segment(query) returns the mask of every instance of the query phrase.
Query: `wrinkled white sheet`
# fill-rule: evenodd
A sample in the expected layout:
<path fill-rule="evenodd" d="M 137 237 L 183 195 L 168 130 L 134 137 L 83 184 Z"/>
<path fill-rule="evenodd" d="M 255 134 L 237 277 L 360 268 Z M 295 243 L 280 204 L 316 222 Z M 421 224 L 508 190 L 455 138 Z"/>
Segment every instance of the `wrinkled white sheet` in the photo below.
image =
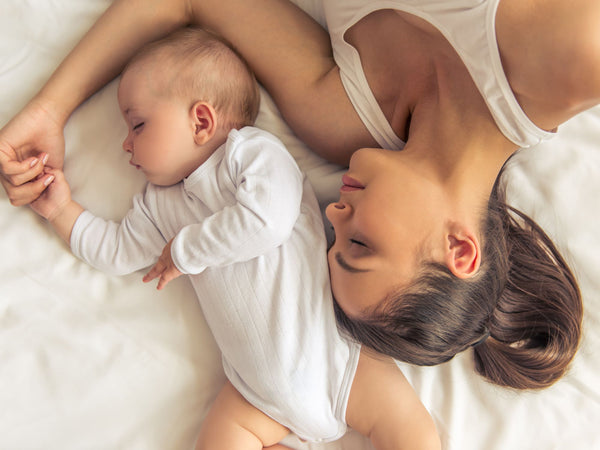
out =
<path fill-rule="evenodd" d="M 0 198 L 0 449 L 129 449 L 190 449 L 202 420 L 223 380 L 220 358 L 188 281 L 182 276 L 161 292 L 141 282 L 142 273 L 121 277 L 106 276 L 74 258 L 57 236 L 30 209 L 11 207 L 2 190 Z M 555 386 L 537 393 L 516 393 L 489 385 L 473 373 L 469 352 L 444 365 L 432 368 L 401 367 L 436 420 L 446 450 L 591 449 L 600 447 L 600 297 L 600 109 L 596 108 L 562 126 L 555 140 L 520 153 L 510 165 L 507 175 L 510 201 L 534 217 L 557 242 L 578 275 L 585 302 L 585 333 L 582 346 L 569 374 Z M 0 7 L 0 126 L 7 122 L 40 87 L 58 63 L 111 2 L 107 0 L 1 0 Z M 145 181 L 131 169 L 120 144 L 126 133 L 116 102 L 116 85 L 114 81 L 78 109 L 67 124 L 65 170 L 77 200 L 100 215 L 118 220 L 129 207 L 131 197 Z M 311 179 L 323 203 L 336 197 L 340 170 L 315 157 L 288 129 L 266 95 L 258 124 L 280 135 Z M 365 439 L 351 432 L 339 442 L 321 445 L 294 444 L 301 449 L 353 450 L 370 448 Z M 318 0 L 297 0 L 319 15 Z"/>

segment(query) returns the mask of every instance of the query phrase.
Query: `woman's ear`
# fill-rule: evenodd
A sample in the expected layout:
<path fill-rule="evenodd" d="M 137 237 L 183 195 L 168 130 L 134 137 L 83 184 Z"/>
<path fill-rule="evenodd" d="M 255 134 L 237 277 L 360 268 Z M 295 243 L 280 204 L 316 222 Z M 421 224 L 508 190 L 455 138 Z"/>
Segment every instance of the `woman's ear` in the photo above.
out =
<path fill-rule="evenodd" d="M 480 266 L 481 258 L 481 250 L 479 242 L 475 235 L 467 229 L 456 229 L 451 233 L 447 235 L 445 261 L 448 268 L 457 278 L 465 279 L 470 277 L 477 273 Z"/>
<path fill-rule="evenodd" d="M 191 107 L 190 113 L 194 140 L 197 145 L 205 145 L 214 136 L 217 130 L 218 122 L 216 111 L 211 105 L 205 102 L 199 101 Z"/>

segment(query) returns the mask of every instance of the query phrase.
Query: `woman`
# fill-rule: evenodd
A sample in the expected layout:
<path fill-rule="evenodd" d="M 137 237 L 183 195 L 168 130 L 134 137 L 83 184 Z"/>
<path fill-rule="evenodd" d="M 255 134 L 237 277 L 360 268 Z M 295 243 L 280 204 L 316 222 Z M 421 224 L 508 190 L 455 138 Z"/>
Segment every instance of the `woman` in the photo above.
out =
<path fill-rule="evenodd" d="M 564 373 L 579 343 L 582 309 L 575 279 L 550 241 L 532 221 L 506 208 L 496 181 L 505 162 L 517 149 L 550 138 L 558 125 L 600 99 L 600 53 L 597 48 L 600 8 L 594 0 L 584 0 L 575 11 L 557 0 L 542 5 L 516 0 L 408 1 L 326 1 L 324 7 L 332 40 L 321 27 L 292 4 L 282 1 L 116 1 L 62 64 L 38 95 L 3 129 L 0 138 L 2 182 L 13 204 L 25 204 L 36 198 L 51 179 L 43 171 L 45 154 L 50 166 L 62 166 L 64 124 L 76 106 L 114 76 L 138 47 L 179 27 L 194 23 L 212 29 L 231 41 L 246 58 L 296 133 L 317 152 L 333 162 L 350 165 L 338 202 L 329 206 L 326 213 L 335 228 L 336 240 L 329 252 L 332 289 L 338 303 L 338 320 L 359 340 L 383 353 L 414 364 L 439 364 L 473 345 L 477 371 L 495 383 L 520 388 L 540 388 L 550 385 Z"/>

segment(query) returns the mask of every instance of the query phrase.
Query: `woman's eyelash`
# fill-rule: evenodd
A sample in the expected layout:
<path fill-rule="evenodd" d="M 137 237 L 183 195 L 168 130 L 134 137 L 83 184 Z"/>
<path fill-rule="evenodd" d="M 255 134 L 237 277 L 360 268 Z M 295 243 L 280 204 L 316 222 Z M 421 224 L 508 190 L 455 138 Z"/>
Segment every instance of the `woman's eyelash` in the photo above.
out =
<path fill-rule="evenodd" d="M 363 247 L 366 247 L 366 245 L 362 242 L 355 239 L 350 239 L 350 241 L 351 243 L 356 244 Z"/>
<path fill-rule="evenodd" d="M 136 130 L 138 129 L 144 125 L 144 122 L 142 122 L 136 125 L 131 129 Z"/>

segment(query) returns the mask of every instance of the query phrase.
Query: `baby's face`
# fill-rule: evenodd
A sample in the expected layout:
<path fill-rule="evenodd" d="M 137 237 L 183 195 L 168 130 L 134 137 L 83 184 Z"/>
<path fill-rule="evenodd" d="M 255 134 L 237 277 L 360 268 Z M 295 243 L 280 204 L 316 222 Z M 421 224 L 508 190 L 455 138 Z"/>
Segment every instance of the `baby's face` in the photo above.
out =
<path fill-rule="evenodd" d="M 123 143 L 123 149 L 131 155 L 130 164 L 143 172 L 149 182 L 157 185 L 168 186 L 179 182 L 193 172 L 198 165 L 198 149 L 194 141 L 194 127 L 188 104 L 179 99 L 171 99 L 158 95 L 147 71 L 138 70 L 134 67 L 124 73 L 119 86 L 118 99 L 121 111 L 128 128 L 128 134 Z"/>

